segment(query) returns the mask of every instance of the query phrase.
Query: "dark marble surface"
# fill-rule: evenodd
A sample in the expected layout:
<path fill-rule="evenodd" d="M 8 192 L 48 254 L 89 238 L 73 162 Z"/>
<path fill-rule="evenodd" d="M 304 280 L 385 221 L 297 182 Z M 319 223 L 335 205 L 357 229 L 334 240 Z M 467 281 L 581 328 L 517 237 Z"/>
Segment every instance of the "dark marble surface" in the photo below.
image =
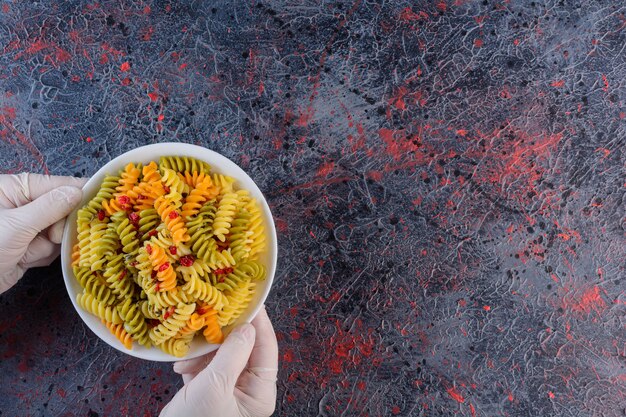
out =
<path fill-rule="evenodd" d="M 626 404 L 624 157 L 625 142 L 626 8 L 616 1 L 502 1 L 340 2 L 252 1 L 242 2 L 16 2 L 0 1 L 0 165 L 2 173 L 29 171 L 88 176 L 113 157 L 140 145 L 164 141 L 194 142 L 218 151 L 241 165 L 258 183 L 271 204 L 279 232 L 280 260 L 275 286 L 267 303 L 281 345 L 277 416 L 624 416 Z M 82 324 L 67 298 L 58 265 L 29 272 L 17 287 L 0 297 L 0 415 L 155 416 L 182 384 L 169 365 L 137 360 L 106 347 Z"/>

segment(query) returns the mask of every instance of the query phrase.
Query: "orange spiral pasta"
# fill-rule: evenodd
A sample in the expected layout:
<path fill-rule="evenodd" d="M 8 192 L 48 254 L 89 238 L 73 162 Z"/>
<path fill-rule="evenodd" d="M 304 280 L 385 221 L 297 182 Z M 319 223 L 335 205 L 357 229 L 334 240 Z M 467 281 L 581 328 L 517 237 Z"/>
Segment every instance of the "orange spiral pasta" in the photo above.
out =
<path fill-rule="evenodd" d="M 146 243 L 145 248 L 148 254 L 153 267 L 153 270 L 156 271 L 156 277 L 160 282 L 159 291 L 170 291 L 176 289 L 176 275 L 174 270 L 171 265 L 170 261 L 165 252 L 160 246 L 154 244 Z"/>
<path fill-rule="evenodd" d="M 71 265 L 74 267 L 79 265 L 80 257 L 80 247 L 78 243 L 76 243 L 73 247 L 71 257 L 72 261 Z"/>
<path fill-rule="evenodd" d="M 155 199 L 165 194 L 165 190 L 161 181 L 161 176 L 158 170 L 158 167 L 153 160 L 151 163 L 143 167 L 142 173 L 143 177 L 141 182 L 134 186 L 131 192 L 135 199 L 134 210 L 136 211 L 140 211 L 153 208 Z"/>
<path fill-rule="evenodd" d="M 213 187 L 211 178 L 207 176 L 203 181 L 199 182 L 185 199 L 185 203 L 183 204 L 181 214 L 184 219 L 187 219 L 188 217 L 197 215 L 200 209 L 205 202 L 216 197 L 218 193 L 217 188 Z"/>
<path fill-rule="evenodd" d="M 223 342 L 224 336 L 220 326 L 218 320 L 217 312 L 211 308 L 207 308 L 207 312 L 203 315 L 206 326 L 203 332 L 203 334 L 206 339 L 208 343 L 214 344 L 218 344 Z"/>
<path fill-rule="evenodd" d="M 264 214 L 261 207 L 248 191 L 238 187 L 235 178 L 214 172 L 206 162 L 185 156 L 162 156 L 159 161 L 145 164 L 128 164 L 116 175 L 107 175 L 97 193 L 77 214 L 77 231 L 71 253 L 72 271 L 82 289 L 76 296 L 76 306 L 98 318 L 127 350 L 136 342 L 147 348 L 155 347 L 177 358 L 186 356 L 197 337 L 211 344 L 222 343 L 226 330 L 249 312 L 250 303 L 255 300 L 256 284 L 265 278 L 267 267 L 262 263 L 265 246 Z"/>
<path fill-rule="evenodd" d="M 184 327 L 179 331 L 179 336 L 183 336 L 194 333 L 199 330 L 204 326 L 205 322 L 205 318 L 196 312 L 192 314 L 192 315 L 186 323 Z"/>
<path fill-rule="evenodd" d="M 136 185 L 141 174 L 141 169 L 137 167 L 132 163 L 128 163 L 121 175 L 119 182 L 120 186 L 116 187 L 116 191 L 115 196 L 124 195 L 128 194 L 133 188 Z"/>
<path fill-rule="evenodd" d="M 169 230 L 175 245 L 183 242 L 187 242 L 190 238 L 187 231 L 183 218 L 177 209 L 177 205 L 175 204 L 177 193 L 173 192 L 165 196 L 160 196 L 155 202 L 154 206 L 166 227 Z"/>
<path fill-rule="evenodd" d="M 184 174 L 179 172 L 178 175 L 181 180 L 186 183 L 189 187 L 193 188 L 197 187 L 199 183 L 203 182 L 206 178 L 210 178 L 210 176 L 205 174 L 204 172 L 200 172 L 194 171 L 191 174 L 189 171 L 185 171 Z"/>
<path fill-rule="evenodd" d="M 131 336 L 127 333 L 122 324 L 114 324 L 105 320 L 101 320 L 113 335 L 123 344 L 125 348 L 131 350 L 132 348 L 132 340 Z"/>

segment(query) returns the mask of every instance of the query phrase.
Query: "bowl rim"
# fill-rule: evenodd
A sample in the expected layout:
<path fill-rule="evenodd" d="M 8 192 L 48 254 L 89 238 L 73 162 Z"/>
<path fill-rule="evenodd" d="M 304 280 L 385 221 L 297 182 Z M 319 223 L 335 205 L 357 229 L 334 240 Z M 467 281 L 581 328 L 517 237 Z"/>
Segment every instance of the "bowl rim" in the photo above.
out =
<path fill-rule="evenodd" d="M 61 247 L 61 263 L 64 282 L 67 292 L 76 311 L 84 323 L 98 338 L 119 351 L 131 356 L 146 360 L 161 362 L 169 362 L 192 359 L 203 355 L 217 349 L 220 345 L 203 342 L 198 349 L 181 358 L 177 358 L 166 353 L 155 347 L 145 348 L 133 342 L 133 350 L 126 349 L 108 330 L 100 321 L 100 319 L 83 310 L 76 302 L 76 294 L 71 281 L 77 283 L 71 265 L 72 248 L 76 238 L 76 218 L 78 210 L 91 200 L 101 185 L 103 179 L 110 172 L 117 172 L 130 162 L 157 161 L 160 156 L 189 156 L 208 163 L 211 167 L 211 171 L 231 176 L 255 197 L 261 207 L 264 217 L 266 240 L 266 250 L 269 261 L 265 266 L 267 271 L 263 293 L 254 295 L 259 298 L 257 304 L 253 307 L 244 320 L 239 320 L 227 329 L 244 322 L 250 323 L 263 306 L 272 286 L 275 275 L 278 253 L 276 228 L 270 208 L 264 195 L 254 180 L 237 164 L 222 154 L 205 147 L 191 144 L 175 142 L 162 142 L 138 147 L 116 156 L 101 167 L 91 176 L 83 187 L 83 196 L 80 204 L 70 213 L 64 226 Z M 141 157 L 145 153 L 159 156 Z M 102 333 L 112 337 L 103 337 Z"/>

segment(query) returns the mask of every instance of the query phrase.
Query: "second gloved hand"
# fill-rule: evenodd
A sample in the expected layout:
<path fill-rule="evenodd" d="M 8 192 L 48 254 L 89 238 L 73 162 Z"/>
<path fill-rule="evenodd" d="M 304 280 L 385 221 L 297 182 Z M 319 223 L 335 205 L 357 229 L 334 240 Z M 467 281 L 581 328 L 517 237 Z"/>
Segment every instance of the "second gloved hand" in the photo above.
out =
<path fill-rule="evenodd" d="M 274 412 L 276 398 L 276 384 L 278 356 L 277 339 L 264 307 L 250 324 L 245 324 L 234 330 L 216 352 L 203 357 L 177 363 L 173 366 L 175 371 L 182 374 L 185 385 L 162 411 L 161 417 L 268 417 Z"/>
<path fill-rule="evenodd" d="M 65 217 L 71 212 L 80 201 L 82 196 L 81 188 L 86 180 L 79 178 L 41 175 L 24 173 L 17 175 L 0 175 L 0 294 L 12 287 L 22 276 L 28 268 L 49 265 L 59 254 L 59 244 L 61 240 Z"/>

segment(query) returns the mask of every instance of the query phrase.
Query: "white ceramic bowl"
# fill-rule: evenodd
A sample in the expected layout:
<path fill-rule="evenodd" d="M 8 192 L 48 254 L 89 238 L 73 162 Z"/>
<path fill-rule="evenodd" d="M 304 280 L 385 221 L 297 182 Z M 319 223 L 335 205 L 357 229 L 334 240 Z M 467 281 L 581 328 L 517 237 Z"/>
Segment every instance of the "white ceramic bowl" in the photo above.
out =
<path fill-rule="evenodd" d="M 277 240 L 275 227 L 269 207 L 262 193 L 252 179 L 235 163 L 223 156 L 211 150 L 199 146 L 180 143 L 159 143 L 134 149 L 115 158 L 106 164 L 93 175 L 83 188 L 83 198 L 79 209 L 95 196 L 106 174 L 117 174 L 130 162 L 146 164 L 153 160 L 158 162 L 160 156 L 189 156 L 210 163 L 213 172 L 229 175 L 237 180 L 236 187 L 248 190 L 253 197 L 257 199 L 263 211 L 266 237 L 266 249 L 259 260 L 267 267 L 267 279 L 258 283 L 256 293 L 250 304 L 235 324 L 225 329 L 225 333 L 238 324 L 251 321 L 256 315 L 266 299 L 271 287 L 275 273 L 277 258 Z M 73 304 L 80 317 L 94 333 L 108 344 L 120 351 L 139 358 L 155 361 L 171 361 L 195 358 L 217 349 L 218 345 L 210 345 L 202 338 L 196 337 L 192 343 L 188 354 L 183 358 L 175 358 L 154 347 L 148 349 L 134 342 L 132 350 L 127 350 L 108 330 L 97 317 L 88 313 L 77 305 L 76 296 L 83 290 L 72 272 L 71 261 L 72 246 L 77 242 L 76 223 L 77 209 L 68 217 L 64 230 L 61 253 L 63 275 L 66 287 Z"/>

